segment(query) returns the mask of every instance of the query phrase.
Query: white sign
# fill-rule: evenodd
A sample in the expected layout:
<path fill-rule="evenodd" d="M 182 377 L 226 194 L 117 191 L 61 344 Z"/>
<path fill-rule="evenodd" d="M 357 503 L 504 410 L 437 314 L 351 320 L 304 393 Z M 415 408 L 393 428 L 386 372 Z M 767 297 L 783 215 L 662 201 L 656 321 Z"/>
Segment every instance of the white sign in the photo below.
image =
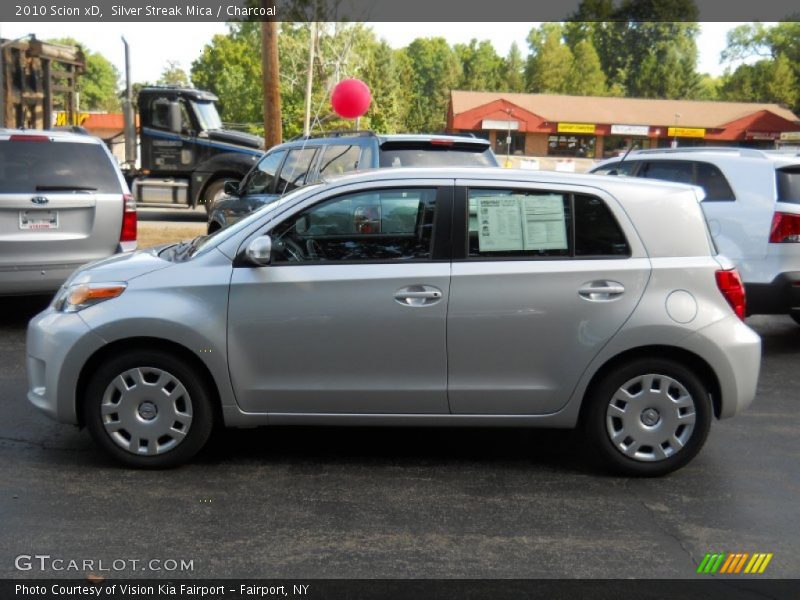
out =
<path fill-rule="evenodd" d="M 484 119 L 481 126 L 483 130 L 519 130 L 519 122 L 515 120 L 500 120 Z"/>
<path fill-rule="evenodd" d="M 649 126 L 635 125 L 631 125 L 611 124 L 611 135 L 616 135 L 648 136 L 649 131 Z"/>
<path fill-rule="evenodd" d="M 479 197 L 477 205 L 479 252 L 486 252 L 564 249 L 568 249 L 565 215 L 562 195 L 556 194 L 548 195 L 516 195 L 488 197 Z"/>

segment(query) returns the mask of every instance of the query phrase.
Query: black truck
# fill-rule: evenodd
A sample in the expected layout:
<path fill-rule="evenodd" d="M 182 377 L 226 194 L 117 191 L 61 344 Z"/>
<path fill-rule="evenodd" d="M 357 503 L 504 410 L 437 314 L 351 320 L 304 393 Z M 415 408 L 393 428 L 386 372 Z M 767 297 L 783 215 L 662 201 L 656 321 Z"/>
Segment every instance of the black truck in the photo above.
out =
<path fill-rule="evenodd" d="M 135 157 L 135 147 L 132 143 L 127 149 L 125 172 L 137 203 L 143 205 L 187 205 L 193 207 L 203 203 L 209 212 L 215 201 L 222 196 L 226 182 L 241 180 L 264 152 L 263 139 L 255 135 L 224 129 L 215 105 L 218 98 L 209 92 L 183 87 L 153 87 L 141 88 L 138 94 L 138 128 L 133 127 L 132 110 L 126 109 L 126 138 L 135 140 L 138 129 L 139 151 L 138 166 Z"/>

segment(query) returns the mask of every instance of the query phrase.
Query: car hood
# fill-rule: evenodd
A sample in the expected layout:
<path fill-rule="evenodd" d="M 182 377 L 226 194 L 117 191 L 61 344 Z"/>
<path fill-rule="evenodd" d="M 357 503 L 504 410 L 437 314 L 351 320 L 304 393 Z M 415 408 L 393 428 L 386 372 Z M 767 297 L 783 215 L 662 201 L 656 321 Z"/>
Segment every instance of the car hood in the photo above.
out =
<path fill-rule="evenodd" d="M 99 282 L 126 282 L 146 274 L 171 266 L 171 262 L 158 257 L 157 252 L 165 246 L 161 246 L 145 250 L 141 250 L 130 253 L 119 254 L 84 265 L 73 274 L 67 284 Z"/>
<path fill-rule="evenodd" d="M 209 130 L 207 132 L 209 139 L 222 142 L 225 142 L 241 146 L 257 149 L 263 149 L 264 145 L 263 138 L 250 134 L 242 132 L 227 130 Z"/>

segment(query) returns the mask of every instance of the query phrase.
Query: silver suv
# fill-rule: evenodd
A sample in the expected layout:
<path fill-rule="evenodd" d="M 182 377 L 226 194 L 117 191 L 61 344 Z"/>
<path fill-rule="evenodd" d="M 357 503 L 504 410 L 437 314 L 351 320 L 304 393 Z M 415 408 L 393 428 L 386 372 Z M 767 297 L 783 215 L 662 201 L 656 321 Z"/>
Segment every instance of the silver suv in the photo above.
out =
<path fill-rule="evenodd" d="M 734 261 L 742 276 L 746 290 L 749 314 L 788 314 L 800 325 L 800 157 L 795 154 L 740 148 L 700 147 L 650 150 L 631 152 L 624 160 L 616 159 L 603 162 L 591 171 L 596 174 L 613 174 L 694 184 L 703 188 L 705 195 L 702 205 L 719 252 Z"/>
<path fill-rule="evenodd" d="M 760 360 L 760 338 L 741 321 L 745 311 L 742 283 L 729 261 L 715 256 L 695 188 L 682 185 L 603 177 L 494 169 L 389 169 L 345 176 L 298 189 L 212 236 L 98 262 L 73 274 L 48 309 L 31 321 L 28 332 L 29 400 L 55 419 L 87 427 L 99 446 L 131 467 L 167 467 L 186 461 L 206 443 L 215 422 L 231 427 L 292 424 L 337 425 L 458 425 L 582 427 L 596 454 L 617 470 L 634 475 L 662 475 L 687 463 L 702 447 L 713 418 L 731 417 L 754 399 Z"/>
<path fill-rule="evenodd" d="M 112 255 L 116 252 L 135 249 L 137 236 L 136 206 L 116 162 L 101 140 L 82 134 L 67 132 L 0 129 L 0 295 L 54 292 L 77 267 L 87 262 Z"/>

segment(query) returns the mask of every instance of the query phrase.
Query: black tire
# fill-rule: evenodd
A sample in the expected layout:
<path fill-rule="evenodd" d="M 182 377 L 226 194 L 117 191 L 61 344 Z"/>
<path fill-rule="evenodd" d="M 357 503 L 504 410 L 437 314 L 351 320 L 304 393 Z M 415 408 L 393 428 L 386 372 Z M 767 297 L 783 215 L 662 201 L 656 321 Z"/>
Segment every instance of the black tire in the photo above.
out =
<path fill-rule="evenodd" d="M 208 215 L 211 213 L 218 196 L 223 192 L 226 183 L 230 181 L 239 181 L 232 177 L 222 177 L 209 183 L 203 193 L 203 202 Z"/>
<path fill-rule="evenodd" d="M 710 396 L 697 375 L 681 363 L 670 359 L 642 358 L 630 361 L 616 368 L 590 389 L 585 399 L 586 405 L 582 425 L 594 456 L 600 459 L 605 466 L 619 474 L 648 477 L 661 476 L 681 468 L 694 458 L 703 446 L 708 435 L 713 414 Z M 655 374 L 649 395 L 637 378 L 644 378 Z M 649 439 L 661 439 L 671 431 L 675 434 L 664 441 L 665 447 L 659 444 L 645 443 Z M 656 391 L 664 385 L 670 386 L 667 392 L 671 400 L 660 398 Z M 694 422 L 692 428 L 682 422 L 690 415 L 690 406 L 694 409 Z M 630 408 L 624 395 L 615 396 L 624 386 L 630 395 Z M 638 441 L 627 433 L 643 436 Z M 683 445 L 668 441 L 682 439 Z M 689 396 L 681 395 L 680 385 Z M 637 394 L 637 389 L 642 390 L 644 397 Z M 618 436 L 616 444 L 612 439 L 612 435 Z M 623 447 L 635 456 L 625 454 Z M 669 404 L 667 409 L 657 403 Z M 679 395 L 681 408 L 675 397 Z M 651 426 L 654 419 L 659 419 Z"/>
<path fill-rule="evenodd" d="M 195 369 L 176 356 L 161 351 L 140 349 L 123 353 L 106 361 L 97 368 L 88 385 L 82 405 L 84 422 L 95 442 L 117 460 L 129 467 L 156 469 L 171 468 L 187 462 L 205 445 L 211 433 L 214 422 L 214 413 L 210 396 L 202 384 L 204 380 Z M 151 442 L 158 453 L 149 455 L 139 454 L 123 447 L 126 435 L 133 438 L 124 426 L 118 427 L 114 440 L 104 424 L 103 407 L 119 407 L 119 412 L 106 416 L 120 423 L 123 413 L 127 419 L 134 418 L 132 431 L 152 431 L 150 439 L 145 439 L 145 453 Z M 112 390 L 111 385 L 119 376 L 140 368 L 142 383 L 141 392 L 136 382 L 131 379 L 132 386 L 126 390 L 128 397 Z M 170 389 L 172 381 L 160 388 L 153 380 L 160 371 L 178 383 Z M 155 437 L 162 428 L 168 427 L 177 434 L 176 425 L 185 436 L 176 441 L 180 435 L 171 434 Z M 169 400 L 157 394 L 175 391 L 175 400 Z M 142 407 L 146 402 L 159 408 L 147 407 L 145 414 L 150 420 L 142 419 Z M 148 399 L 140 404 L 135 395 L 145 394 Z M 178 406 L 179 416 L 172 415 L 168 410 Z M 163 438 L 169 438 L 176 443 L 170 448 L 170 439 L 162 443 Z M 157 449 L 162 445 L 167 448 L 162 451 Z M 118 403 L 112 404 L 116 394 Z M 134 438 L 126 442 L 132 446 Z M 189 421 L 180 423 L 176 419 Z"/>

